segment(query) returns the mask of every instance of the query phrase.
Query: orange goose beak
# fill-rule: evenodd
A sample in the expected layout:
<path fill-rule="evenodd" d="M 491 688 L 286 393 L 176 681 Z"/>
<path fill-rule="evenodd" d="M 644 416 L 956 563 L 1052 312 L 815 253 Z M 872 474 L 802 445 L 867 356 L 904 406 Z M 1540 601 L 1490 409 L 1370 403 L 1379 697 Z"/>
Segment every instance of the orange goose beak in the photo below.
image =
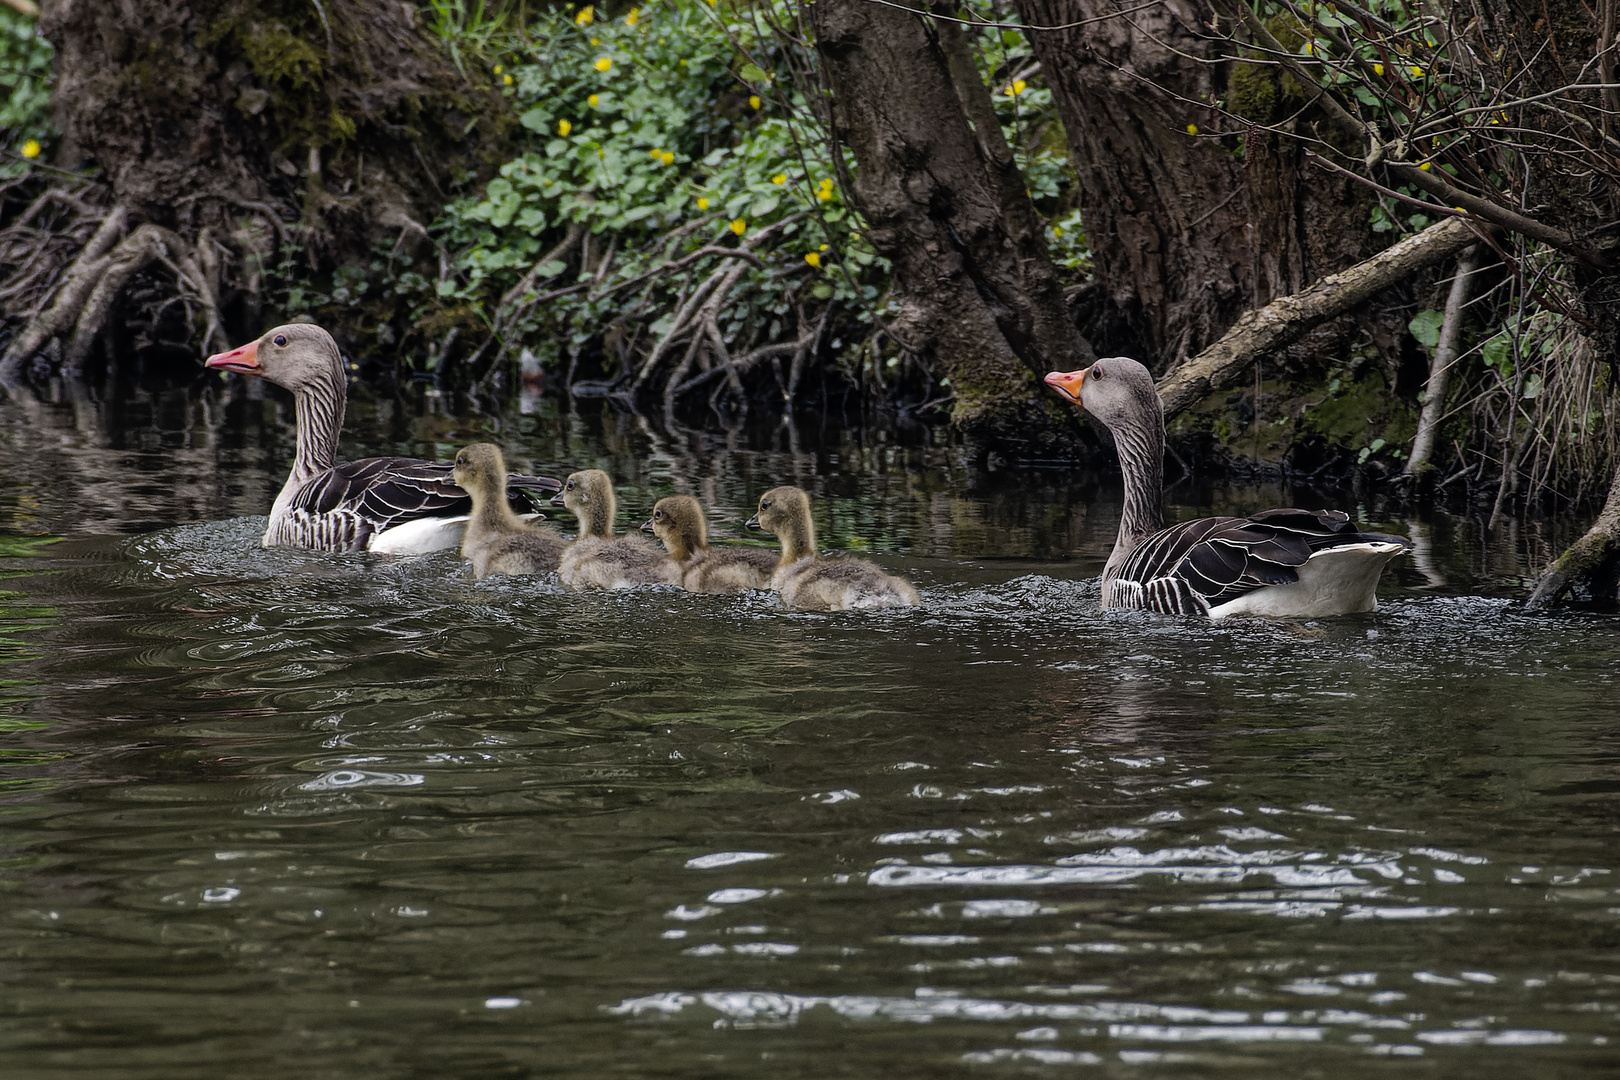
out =
<path fill-rule="evenodd" d="M 205 363 L 206 368 L 240 372 L 245 374 L 260 375 L 262 370 L 256 356 L 259 342 L 256 340 L 245 345 L 229 351 L 210 356 Z"/>
<path fill-rule="evenodd" d="M 1069 372 L 1049 372 L 1044 378 L 1045 383 L 1050 386 L 1062 396 L 1077 404 L 1081 403 L 1081 390 L 1086 374 L 1085 368 Z"/>

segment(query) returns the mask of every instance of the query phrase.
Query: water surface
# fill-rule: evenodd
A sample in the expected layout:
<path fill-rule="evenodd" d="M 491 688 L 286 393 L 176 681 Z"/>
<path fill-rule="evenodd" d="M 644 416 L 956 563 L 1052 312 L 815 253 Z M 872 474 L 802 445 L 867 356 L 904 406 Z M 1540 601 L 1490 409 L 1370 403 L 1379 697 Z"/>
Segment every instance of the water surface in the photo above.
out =
<path fill-rule="evenodd" d="M 450 553 L 405 560 L 260 550 L 257 537 L 291 451 L 284 407 L 275 399 L 187 387 L 132 389 L 115 408 L 82 390 L 0 408 L 0 779 L 0 1047 L 9 1077 L 1194 1075 L 1610 1076 L 1620 1061 L 1619 620 L 1577 613 L 1527 618 L 1513 604 L 1527 561 L 1564 538 L 1545 525 L 1489 537 L 1474 519 L 1390 520 L 1346 493 L 1176 488 L 1174 516 L 1316 499 L 1422 539 L 1422 554 L 1387 577 L 1382 612 L 1309 624 L 1208 623 L 1096 611 L 1096 579 L 1118 515 L 1117 477 L 978 469 L 929 435 L 862 429 L 670 434 L 635 418 L 543 402 L 481 415 L 421 393 L 355 404 L 346 454 L 404 451 L 447 459 L 464 442 L 493 437 L 531 470 L 606 467 L 619 478 L 626 525 L 671 491 L 698 493 L 727 537 L 765 487 L 795 481 L 817 492 L 826 544 L 863 550 L 922 588 L 921 610 L 820 616 L 784 613 L 769 596 L 695 597 L 670 589 L 574 596 L 547 579 L 470 580 Z"/>

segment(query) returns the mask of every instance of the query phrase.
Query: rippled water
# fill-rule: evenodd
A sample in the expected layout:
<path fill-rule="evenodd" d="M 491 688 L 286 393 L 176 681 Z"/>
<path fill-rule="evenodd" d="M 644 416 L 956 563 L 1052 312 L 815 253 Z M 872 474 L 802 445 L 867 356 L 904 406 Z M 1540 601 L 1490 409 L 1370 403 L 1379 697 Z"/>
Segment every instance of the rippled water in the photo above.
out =
<path fill-rule="evenodd" d="M 1417 522 L 1425 556 L 1386 579 L 1384 611 L 1312 624 L 1210 624 L 1096 611 L 1096 577 L 1117 517 L 1117 481 L 1062 473 L 973 472 L 950 447 L 862 432 L 668 436 L 630 419 L 539 410 L 473 418 L 421 399 L 357 405 L 350 453 L 399 449 L 441 456 L 491 435 L 542 472 L 600 464 L 623 479 L 624 523 L 671 490 L 693 491 L 734 521 L 764 486 L 793 479 L 819 491 L 829 545 L 863 547 L 923 589 L 920 611 L 789 615 L 767 596 L 697 597 L 666 589 L 581 597 L 542 579 L 470 580 L 450 554 L 404 560 L 260 550 L 261 513 L 284 470 L 289 436 L 274 404 L 177 388 L 108 408 L 72 401 L 1 405 L 0 594 L 0 1045 L 7 1077 L 1236 1075 L 1611 1076 L 1620 1064 L 1620 621 L 1580 613 L 1528 619 L 1511 603 L 1533 535 L 1485 540 L 1472 520 Z M 1291 492 L 1183 490 L 1177 514 L 1262 506 Z"/>

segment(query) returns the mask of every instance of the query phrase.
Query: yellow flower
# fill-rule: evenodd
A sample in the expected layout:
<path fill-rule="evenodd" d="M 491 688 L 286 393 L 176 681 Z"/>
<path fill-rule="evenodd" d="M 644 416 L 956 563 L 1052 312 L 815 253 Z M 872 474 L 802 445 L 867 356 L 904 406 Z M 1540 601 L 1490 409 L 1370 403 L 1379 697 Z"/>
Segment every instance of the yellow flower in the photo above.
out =
<path fill-rule="evenodd" d="M 594 62 L 595 69 L 604 73 L 608 72 L 612 66 L 612 61 L 610 57 L 604 56 Z"/>
<path fill-rule="evenodd" d="M 1022 94 L 1027 87 L 1027 82 L 1021 80 L 1014 80 L 1004 91 L 1007 96 L 1012 97 Z"/>
<path fill-rule="evenodd" d="M 570 121 L 566 119 L 561 119 L 558 125 L 558 134 L 565 137 L 569 135 L 572 129 L 572 125 Z"/>
<path fill-rule="evenodd" d="M 1419 166 L 1420 171 L 1430 171 L 1432 167 L 1430 162 L 1424 161 Z"/>
<path fill-rule="evenodd" d="M 829 249 L 829 245 L 824 243 L 820 245 L 819 250 L 823 252 L 827 251 Z"/>
<path fill-rule="evenodd" d="M 499 64 L 496 64 L 493 69 L 493 74 L 499 75 L 503 73 L 504 69 L 503 65 Z"/>
<path fill-rule="evenodd" d="M 667 166 L 673 163 L 676 156 L 671 152 L 665 151 L 660 156 L 661 163 Z"/>
<path fill-rule="evenodd" d="M 31 159 L 38 157 L 41 152 L 41 146 L 38 140 L 30 139 L 24 142 L 20 151 L 24 158 Z"/>
<path fill-rule="evenodd" d="M 1053 233 L 1055 238 L 1060 238 L 1063 234 L 1063 228 L 1059 225 L 1053 225 Z"/>
<path fill-rule="evenodd" d="M 509 74 L 503 75 L 503 84 L 509 86 L 513 84 L 513 76 Z"/>
<path fill-rule="evenodd" d="M 816 196 L 819 201 L 829 201 L 832 196 L 831 190 L 823 188 L 816 191 Z"/>
<path fill-rule="evenodd" d="M 707 210 L 709 206 L 709 198 L 700 196 L 697 200 L 697 208 L 700 210 Z"/>
<path fill-rule="evenodd" d="M 655 160 L 659 160 L 662 155 L 662 150 L 658 148 L 654 148 L 650 150 L 650 157 Z"/>
<path fill-rule="evenodd" d="M 779 173 L 771 177 L 771 183 L 778 185 L 785 185 L 788 178 L 785 173 Z"/>
<path fill-rule="evenodd" d="M 594 36 L 590 38 L 590 43 L 593 47 L 600 44 L 600 39 Z"/>
<path fill-rule="evenodd" d="M 1379 76 L 1383 76 L 1385 72 L 1384 64 L 1380 63 L 1374 63 L 1373 68 L 1375 75 Z"/>
<path fill-rule="evenodd" d="M 1311 55 L 1315 49 L 1312 42 L 1306 41 L 1302 46 L 1302 52 L 1307 55 Z"/>
<path fill-rule="evenodd" d="M 751 95 L 749 99 L 750 106 L 755 110 L 761 109 L 762 102 L 761 98 L 757 95 Z"/>
<path fill-rule="evenodd" d="M 1413 65 L 1409 67 L 1410 74 L 1415 78 L 1424 78 L 1425 72 L 1421 66 Z"/>
<path fill-rule="evenodd" d="M 833 179 L 829 177 L 825 177 L 819 182 L 819 187 L 830 190 L 834 185 Z"/>
<path fill-rule="evenodd" d="M 811 267 L 819 267 L 820 263 L 820 255 L 816 252 L 810 252 L 805 254 L 804 259 Z"/>
<path fill-rule="evenodd" d="M 637 25 L 639 21 L 639 8 L 633 8 L 625 17 L 624 21 L 626 25 L 633 27 Z"/>
<path fill-rule="evenodd" d="M 580 10 L 576 15 L 574 20 L 576 24 L 582 27 L 591 24 L 594 18 L 594 5 L 587 5 Z"/>
<path fill-rule="evenodd" d="M 1191 135 L 1197 135 L 1199 130 L 1196 124 L 1189 123 L 1186 127 L 1187 132 Z"/>
<path fill-rule="evenodd" d="M 597 108 L 599 103 L 599 98 L 597 94 L 592 94 L 588 96 L 587 101 L 590 108 Z"/>
<path fill-rule="evenodd" d="M 746 232 L 747 227 L 747 223 L 745 219 L 739 218 L 733 220 L 730 224 L 730 230 L 736 235 L 740 237 Z"/>

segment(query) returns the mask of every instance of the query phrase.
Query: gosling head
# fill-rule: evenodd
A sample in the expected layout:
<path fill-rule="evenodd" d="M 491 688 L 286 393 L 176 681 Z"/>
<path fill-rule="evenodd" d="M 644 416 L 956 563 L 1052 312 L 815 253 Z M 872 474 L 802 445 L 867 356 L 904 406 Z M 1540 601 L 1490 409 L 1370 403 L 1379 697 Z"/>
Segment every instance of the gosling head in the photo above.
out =
<path fill-rule="evenodd" d="M 255 341 L 229 351 L 211 356 L 205 362 L 205 367 L 261 377 L 295 393 L 347 383 L 342 360 L 337 344 L 327 331 L 311 323 L 293 323 L 274 328 Z"/>
<path fill-rule="evenodd" d="M 700 501 L 690 496 L 678 495 L 664 498 L 655 503 L 652 517 L 642 529 L 652 532 L 663 544 L 672 557 L 679 561 L 707 547 L 706 532 L 706 516 Z"/>
<path fill-rule="evenodd" d="M 1151 374 L 1142 364 L 1128 357 L 1110 357 L 1097 360 L 1090 367 L 1070 372 L 1050 372 L 1043 380 L 1064 398 L 1085 408 L 1087 412 L 1112 430 L 1138 428 L 1155 425 L 1162 430 L 1163 410 Z"/>
<path fill-rule="evenodd" d="M 486 494 L 504 490 L 506 483 L 506 468 L 501 450 L 493 444 L 479 443 L 464 448 L 456 455 L 452 475 L 456 484 L 471 493 Z"/>
<path fill-rule="evenodd" d="M 581 525 L 582 535 L 611 537 L 613 521 L 616 514 L 616 500 L 611 479 L 603 470 L 589 469 L 570 474 L 565 480 L 561 492 L 552 499 L 552 504 L 564 506 L 576 515 Z"/>
<path fill-rule="evenodd" d="M 760 529 L 774 534 L 781 540 L 784 564 L 815 553 L 815 538 L 809 495 L 801 489 L 789 485 L 769 490 L 761 496 L 758 513 L 746 523 L 749 528 Z"/>

